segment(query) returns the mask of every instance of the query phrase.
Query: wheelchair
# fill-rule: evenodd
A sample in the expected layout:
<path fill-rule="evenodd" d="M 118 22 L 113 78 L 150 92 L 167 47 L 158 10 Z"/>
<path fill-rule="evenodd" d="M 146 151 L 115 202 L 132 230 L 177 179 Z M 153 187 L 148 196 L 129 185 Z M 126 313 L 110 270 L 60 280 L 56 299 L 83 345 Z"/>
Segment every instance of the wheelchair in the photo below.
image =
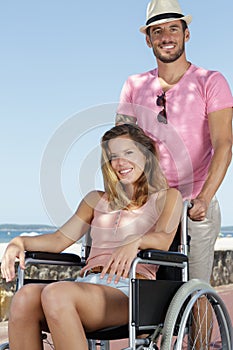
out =
<path fill-rule="evenodd" d="M 89 350 L 110 350 L 110 344 L 111 340 L 128 339 L 128 347 L 120 350 L 192 350 L 211 350 L 218 349 L 233 350 L 233 335 L 231 319 L 221 298 L 209 284 L 198 279 L 188 280 L 188 260 L 189 238 L 187 230 L 187 215 L 189 203 L 185 201 L 180 225 L 169 251 L 149 250 L 140 251 L 132 264 L 129 277 L 130 281 L 129 290 L 129 322 L 125 325 L 97 330 L 86 334 Z M 62 253 L 26 252 L 26 265 L 35 264 L 75 266 L 79 269 L 84 266 L 90 245 L 86 244 L 82 251 L 82 258 L 74 254 Z M 160 265 L 156 280 L 136 279 L 136 268 L 139 263 Z M 19 269 L 18 275 L 17 290 L 27 283 L 36 283 L 41 281 L 26 279 L 24 271 Z M 0 344 L 0 350 L 9 349 L 9 343 Z M 46 335 L 42 335 L 46 343 Z M 202 304 L 202 312 L 199 311 Z M 42 281 L 48 283 L 52 281 Z"/>

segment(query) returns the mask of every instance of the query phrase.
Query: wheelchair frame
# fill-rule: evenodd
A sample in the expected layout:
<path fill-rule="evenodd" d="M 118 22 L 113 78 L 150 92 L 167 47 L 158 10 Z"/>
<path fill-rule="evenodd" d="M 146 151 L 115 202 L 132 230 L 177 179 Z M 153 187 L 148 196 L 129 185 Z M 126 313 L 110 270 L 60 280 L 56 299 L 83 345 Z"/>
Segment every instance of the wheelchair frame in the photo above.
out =
<path fill-rule="evenodd" d="M 145 250 L 140 252 L 133 262 L 130 270 L 129 301 L 129 324 L 118 327 L 111 327 L 86 334 L 89 348 L 91 350 L 96 350 L 97 348 L 101 350 L 110 350 L 109 340 L 129 338 L 129 347 L 121 350 L 134 350 L 155 349 L 168 350 L 173 349 L 180 350 L 185 349 L 187 350 L 196 349 L 197 344 L 195 339 L 191 340 L 190 333 L 194 319 L 192 309 L 205 297 L 208 303 L 207 308 L 212 310 L 212 317 L 216 323 L 215 327 L 218 327 L 217 339 L 213 339 L 211 344 L 207 344 L 207 339 L 202 340 L 205 344 L 199 350 L 216 349 L 232 350 L 233 346 L 233 341 L 232 324 L 227 310 L 222 300 L 212 287 L 207 283 L 200 280 L 192 280 L 188 281 L 188 246 L 187 223 L 187 213 L 189 204 L 186 200 L 184 203 L 180 233 L 180 243 L 178 248 L 178 252 L 171 251 Z M 59 254 L 53 253 L 31 252 L 26 252 L 26 265 L 33 263 L 33 264 L 83 266 L 85 262 L 81 258 L 73 254 L 63 253 Z M 165 280 L 161 277 L 157 280 L 142 280 L 136 279 L 136 268 L 139 263 L 160 265 L 159 271 L 164 268 L 172 271 L 172 276 Z M 27 281 L 25 280 L 24 271 L 19 268 L 17 289 L 20 289 Z M 4 350 L 9 349 L 9 343 L 0 344 L 0 350 Z M 139 336 L 146 333 L 150 333 L 150 337 L 140 338 Z M 148 294 L 148 287 L 149 289 L 150 298 L 143 296 L 143 292 Z M 153 308 L 154 312 L 150 312 Z"/>

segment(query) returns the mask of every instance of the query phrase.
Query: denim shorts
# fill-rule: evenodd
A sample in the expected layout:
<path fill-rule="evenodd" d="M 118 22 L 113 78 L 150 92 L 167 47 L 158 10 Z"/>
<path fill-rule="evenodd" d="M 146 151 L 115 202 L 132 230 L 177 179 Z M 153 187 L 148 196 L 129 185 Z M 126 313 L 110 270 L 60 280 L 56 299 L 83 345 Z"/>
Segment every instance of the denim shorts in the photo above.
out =
<path fill-rule="evenodd" d="M 107 283 L 107 280 L 109 275 L 107 274 L 103 277 L 105 278 L 100 278 L 101 273 L 95 273 L 97 274 L 92 273 L 88 275 L 83 277 L 79 277 L 74 281 L 79 282 L 90 283 L 94 284 L 103 285 L 107 286 L 112 287 L 121 291 L 128 297 L 129 295 L 129 278 L 123 278 L 121 277 L 118 283 L 115 283 L 114 281 L 114 277 L 111 282 L 112 283 Z"/>

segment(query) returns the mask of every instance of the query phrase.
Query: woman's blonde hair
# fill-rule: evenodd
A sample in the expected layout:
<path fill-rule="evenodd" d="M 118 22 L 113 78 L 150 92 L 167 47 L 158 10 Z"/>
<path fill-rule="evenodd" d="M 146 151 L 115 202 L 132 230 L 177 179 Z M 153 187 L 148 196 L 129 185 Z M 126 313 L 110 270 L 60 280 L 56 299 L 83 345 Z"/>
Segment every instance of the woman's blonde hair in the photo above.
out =
<path fill-rule="evenodd" d="M 133 124 L 122 124 L 114 127 L 104 134 L 101 141 L 102 151 L 101 163 L 104 183 L 105 192 L 107 193 L 111 208 L 115 210 L 120 209 L 129 209 L 133 207 L 139 207 L 145 204 L 151 194 L 168 187 L 167 182 L 160 168 L 153 140 L 147 136 L 141 128 Z M 111 165 L 111 156 L 109 148 L 109 141 L 121 136 L 126 136 L 130 139 L 133 140 L 138 149 L 142 152 L 146 159 L 144 171 L 135 184 L 134 196 L 130 199 L 127 195 L 123 184 L 121 183 Z"/>

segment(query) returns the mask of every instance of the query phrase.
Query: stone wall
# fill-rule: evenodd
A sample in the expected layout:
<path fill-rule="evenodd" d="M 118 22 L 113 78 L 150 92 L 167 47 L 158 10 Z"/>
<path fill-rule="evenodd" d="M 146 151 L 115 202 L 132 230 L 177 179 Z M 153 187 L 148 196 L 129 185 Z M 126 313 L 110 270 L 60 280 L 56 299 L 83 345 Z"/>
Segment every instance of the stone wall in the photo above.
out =
<path fill-rule="evenodd" d="M 214 287 L 228 284 L 233 283 L 233 250 L 220 251 L 220 250 L 215 252 L 215 257 L 214 261 L 212 274 L 211 279 L 211 285 Z M 51 279 L 55 280 L 60 279 L 68 279 L 70 278 L 75 279 L 78 274 L 78 267 L 69 267 L 53 266 L 51 267 L 43 265 L 42 269 L 40 265 L 31 265 L 26 271 L 25 276 L 36 279 Z M 9 306 L 16 287 L 15 282 L 7 283 L 0 277 L 0 321 L 6 321 L 8 317 Z"/>
<path fill-rule="evenodd" d="M 217 250 L 219 251 L 215 251 L 215 255 L 212 273 L 211 280 L 211 285 L 215 287 L 217 286 L 230 284 L 233 283 L 233 250 Z"/>

